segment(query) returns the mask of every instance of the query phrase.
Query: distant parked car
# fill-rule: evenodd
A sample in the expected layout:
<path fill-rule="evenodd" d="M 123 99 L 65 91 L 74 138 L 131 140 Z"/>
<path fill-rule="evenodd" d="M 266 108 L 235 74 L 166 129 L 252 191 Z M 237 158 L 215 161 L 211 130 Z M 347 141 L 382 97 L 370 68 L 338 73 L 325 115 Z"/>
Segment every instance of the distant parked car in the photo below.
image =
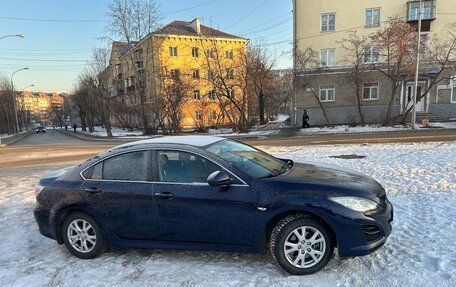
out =
<path fill-rule="evenodd" d="M 46 128 L 43 126 L 39 126 L 37 127 L 36 128 L 36 132 L 37 134 L 43 132 L 41 133 L 46 133 Z"/>
<path fill-rule="evenodd" d="M 88 160 L 76 167 L 60 171 L 41 179 L 35 189 L 37 203 L 33 213 L 42 234 L 66 246 L 74 256 L 86 259 L 97 257 L 109 247 L 170 248 L 264 253 L 269 249 L 277 263 L 290 274 L 304 275 L 317 272 L 328 263 L 336 246 L 340 257 L 351 257 L 369 254 L 382 246 L 392 231 L 393 208 L 386 196 L 384 188 L 372 178 L 355 172 L 278 158 L 239 142 L 219 137 L 199 136 L 164 137 L 130 143 L 115 147 Z"/>

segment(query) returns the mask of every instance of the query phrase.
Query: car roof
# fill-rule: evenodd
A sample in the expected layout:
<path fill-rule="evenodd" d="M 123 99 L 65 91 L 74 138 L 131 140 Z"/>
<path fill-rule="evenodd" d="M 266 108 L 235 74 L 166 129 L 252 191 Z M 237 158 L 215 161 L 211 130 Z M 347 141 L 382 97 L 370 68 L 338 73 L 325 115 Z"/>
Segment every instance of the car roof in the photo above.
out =
<path fill-rule="evenodd" d="M 113 150 L 121 148 L 133 147 L 141 145 L 167 144 L 175 144 L 188 145 L 197 147 L 201 147 L 206 146 L 219 141 L 225 140 L 225 138 L 221 137 L 212 136 L 196 135 L 190 136 L 167 136 L 157 137 L 149 139 L 137 141 L 120 145 L 113 148 Z"/>

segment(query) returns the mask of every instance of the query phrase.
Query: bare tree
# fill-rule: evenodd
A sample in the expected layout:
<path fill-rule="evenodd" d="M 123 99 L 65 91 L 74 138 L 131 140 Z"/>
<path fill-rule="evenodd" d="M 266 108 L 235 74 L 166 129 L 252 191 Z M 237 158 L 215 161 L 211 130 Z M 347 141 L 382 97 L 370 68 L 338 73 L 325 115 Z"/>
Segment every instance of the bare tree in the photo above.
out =
<path fill-rule="evenodd" d="M 322 112 L 326 122 L 326 124 L 330 124 L 329 118 L 317 92 L 316 92 L 314 87 L 318 86 L 317 85 L 317 79 L 316 75 L 324 75 L 325 71 L 325 68 L 320 66 L 319 53 L 311 47 L 308 47 L 304 50 L 300 50 L 296 49 L 296 72 L 294 72 L 299 74 L 294 76 L 294 81 L 297 81 L 299 76 L 300 82 L 303 87 L 304 88 L 311 93 L 314 98 L 317 102 Z"/>
<path fill-rule="evenodd" d="M 371 36 L 371 41 L 377 45 L 381 57 L 381 61 L 372 64 L 373 68 L 390 80 L 391 87 L 388 106 L 385 115 L 385 124 L 390 124 L 392 120 L 392 108 L 397 92 L 401 85 L 403 78 L 411 76 L 414 72 L 413 66 L 414 68 L 415 59 L 412 52 L 416 50 L 416 32 L 412 26 L 405 22 L 398 16 L 389 19 L 383 28 Z"/>
<path fill-rule="evenodd" d="M 15 116 L 14 105 L 15 100 L 13 87 L 9 78 L 5 74 L 0 74 L 0 132 L 9 134 L 17 132 L 17 128 Z"/>
<path fill-rule="evenodd" d="M 157 28 L 160 19 L 159 8 L 155 0 L 113 0 L 107 5 L 109 21 L 106 30 L 109 34 L 115 37 L 119 37 L 126 41 L 130 50 L 135 44 Z M 157 96 L 154 90 L 155 86 L 153 80 L 155 76 L 154 57 L 153 40 L 147 41 L 147 46 L 140 58 L 135 59 L 135 53 L 128 53 L 130 62 L 136 67 L 134 70 L 134 85 L 135 97 L 139 99 L 138 112 L 141 118 L 143 129 L 145 134 L 150 134 L 151 130 L 145 106 L 147 101 L 153 99 L 157 100 Z M 149 97 L 146 95 L 147 89 L 146 83 L 151 83 L 150 91 L 151 95 Z M 155 125 L 156 121 L 157 110 L 155 110 L 152 124 Z M 134 64 L 138 62 L 143 63 L 139 65 Z M 145 70 L 140 67 L 143 66 Z"/>
<path fill-rule="evenodd" d="M 350 31 L 347 36 L 338 42 L 347 53 L 343 61 L 350 70 L 347 76 L 348 82 L 355 87 L 355 97 L 361 124 L 365 125 L 365 117 L 362 108 L 363 86 L 366 81 L 371 78 L 371 67 L 365 63 L 376 61 L 372 58 L 378 53 L 375 47 L 370 44 L 367 37 L 358 35 L 356 31 Z M 369 53 L 368 58 L 372 59 L 366 59 L 366 53 Z"/>

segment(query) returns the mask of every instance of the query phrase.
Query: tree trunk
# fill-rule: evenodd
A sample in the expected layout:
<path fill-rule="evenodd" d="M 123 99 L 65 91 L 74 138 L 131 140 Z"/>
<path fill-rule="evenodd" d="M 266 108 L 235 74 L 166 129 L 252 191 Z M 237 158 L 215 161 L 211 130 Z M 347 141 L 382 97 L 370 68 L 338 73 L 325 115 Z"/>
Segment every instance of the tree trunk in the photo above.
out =
<path fill-rule="evenodd" d="M 361 102 L 361 97 L 362 97 L 360 85 L 358 83 L 356 86 L 357 101 L 358 107 L 358 111 L 360 118 L 362 126 L 363 125 L 365 125 L 365 119 L 364 115 L 362 111 Z"/>
<path fill-rule="evenodd" d="M 261 91 L 259 94 L 259 109 L 260 125 L 262 125 L 266 124 L 265 117 L 265 108 L 264 93 Z"/>

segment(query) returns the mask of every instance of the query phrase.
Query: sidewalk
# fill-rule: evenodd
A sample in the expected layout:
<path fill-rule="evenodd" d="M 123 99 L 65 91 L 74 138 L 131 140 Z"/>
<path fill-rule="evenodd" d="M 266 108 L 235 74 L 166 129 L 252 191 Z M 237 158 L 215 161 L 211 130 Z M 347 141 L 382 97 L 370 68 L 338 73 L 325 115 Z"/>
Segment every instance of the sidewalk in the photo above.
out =
<path fill-rule="evenodd" d="M 33 129 L 32 131 L 28 131 L 17 134 L 3 138 L 0 139 L 0 147 L 6 146 L 14 143 L 34 133 Z"/>

